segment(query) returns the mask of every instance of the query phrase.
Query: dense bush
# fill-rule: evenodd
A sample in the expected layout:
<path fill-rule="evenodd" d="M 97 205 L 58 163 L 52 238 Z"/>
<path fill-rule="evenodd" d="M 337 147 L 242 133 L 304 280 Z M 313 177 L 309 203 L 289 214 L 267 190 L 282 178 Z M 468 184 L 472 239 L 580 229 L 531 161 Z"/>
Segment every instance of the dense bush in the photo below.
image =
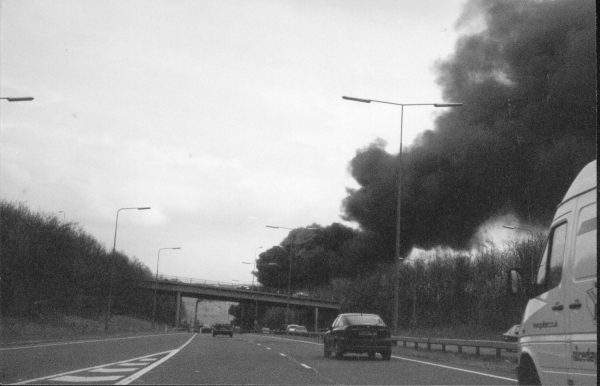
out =
<path fill-rule="evenodd" d="M 531 277 L 531 267 L 535 265 L 542 254 L 545 236 L 539 236 L 508 245 L 503 249 L 488 246 L 472 253 L 454 254 L 440 250 L 433 251 L 420 257 L 401 264 L 399 268 L 399 324 L 404 327 L 415 326 L 440 327 L 459 324 L 474 324 L 496 330 L 501 330 L 520 321 L 526 299 L 516 298 L 508 294 L 506 286 L 508 269 L 512 267 L 521 267 L 525 277 Z M 380 314 L 387 322 L 392 323 L 393 287 L 393 267 L 382 265 L 373 272 L 353 281 L 341 281 L 334 285 L 334 292 L 339 295 L 343 312 L 372 312 Z"/>
<path fill-rule="evenodd" d="M 139 286 L 140 282 L 152 278 L 150 270 L 135 258 L 131 258 L 121 253 L 112 254 L 102 245 L 77 224 L 60 222 L 53 214 L 35 213 L 28 209 L 24 203 L 15 203 L 0 200 L 0 245 L 1 257 L 0 310 L 2 315 L 21 316 L 37 318 L 49 311 L 94 318 L 99 318 L 105 314 L 109 287 L 111 258 L 114 265 L 113 299 L 111 313 L 147 318 L 152 317 L 153 293 Z M 172 323 L 176 305 L 172 297 L 160 296 L 157 309 L 157 321 Z"/>

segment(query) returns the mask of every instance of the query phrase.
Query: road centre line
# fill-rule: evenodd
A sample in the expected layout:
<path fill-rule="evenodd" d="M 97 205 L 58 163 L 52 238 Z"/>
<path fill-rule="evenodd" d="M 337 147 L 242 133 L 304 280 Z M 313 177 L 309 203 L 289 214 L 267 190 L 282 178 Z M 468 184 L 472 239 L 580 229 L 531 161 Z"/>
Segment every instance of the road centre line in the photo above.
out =
<path fill-rule="evenodd" d="M 0 348 L 0 351 L 14 350 L 21 349 L 37 348 L 42 347 L 56 346 L 65 345 L 78 344 L 110 341 L 132 339 L 153 337 L 160 336 L 177 335 L 181 335 L 178 333 L 173 334 L 161 334 L 147 335 L 128 337 L 102 339 L 79 341 L 61 342 L 38 345 L 26 346 L 10 347 Z"/>
<path fill-rule="evenodd" d="M 515 382 L 518 380 L 510 378 L 499 376 L 471 370 L 461 369 L 461 368 L 444 365 L 428 362 L 397 356 L 392 356 L 393 358 L 401 360 L 410 361 L 423 364 L 459 371 L 490 377 Z M 270 336 L 269 338 L 297 342 L 322 346 L 322 343 L 318 343 L 299 340 L 293 339 L 282 338 Z"/>
<path fill-rule="evenodd" d="M 163 363 L 167 360 L 173 356 L 178 353 L 196 337 L 195 333 L 190 339 L 179 348 L 174 350 L 169 354 L 158 361 L 144 368 L 140 371 L 116 383 L 116 385 L 126 385 L 130 383 L 143 375 L 152 369 Z"/>

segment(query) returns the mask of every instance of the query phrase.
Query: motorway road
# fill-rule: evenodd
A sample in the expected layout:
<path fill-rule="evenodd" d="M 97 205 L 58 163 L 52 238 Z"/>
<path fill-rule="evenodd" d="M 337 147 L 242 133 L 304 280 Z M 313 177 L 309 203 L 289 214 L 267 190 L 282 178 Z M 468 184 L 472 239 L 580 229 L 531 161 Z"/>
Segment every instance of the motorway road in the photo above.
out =
<path fill-rule="evenodd" d="M 493 374 L 396 355 L 389 361 L 383 361 L 379 355 L 375 360 L 369 360 L 366 355 L 356 355 L 348 354 L 341 360 L 323 357 L 323 345 L 315 341 L 301 341 L 280 336 L 249 334 L 213 337 L 208 334 L 173 333 L 167 334 L 101 339 L 71 342 L 64 342 L 0 348 L 1 367 L 0 382 L 23 384 L 266 384 L 345 384 L 394 384 L 428 384 L 471 384 L 475 385 L 498 384 L 516 385 L 516 380 L 502 375 Z"/>

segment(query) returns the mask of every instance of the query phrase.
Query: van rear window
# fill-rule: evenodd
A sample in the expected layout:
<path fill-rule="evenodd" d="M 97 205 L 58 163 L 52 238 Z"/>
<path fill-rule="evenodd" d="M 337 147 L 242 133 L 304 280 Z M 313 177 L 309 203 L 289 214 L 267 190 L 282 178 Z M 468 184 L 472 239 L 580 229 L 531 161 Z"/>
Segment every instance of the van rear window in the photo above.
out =
<path fill-rule="evenodd" d="M 595 276 L 597 271 L 597 206 L 595 203 L 584 207 L 580 210 L 575 243 L 574 272 L 573 272 L 575 280 L 581 280 L 590 277 Z"/>

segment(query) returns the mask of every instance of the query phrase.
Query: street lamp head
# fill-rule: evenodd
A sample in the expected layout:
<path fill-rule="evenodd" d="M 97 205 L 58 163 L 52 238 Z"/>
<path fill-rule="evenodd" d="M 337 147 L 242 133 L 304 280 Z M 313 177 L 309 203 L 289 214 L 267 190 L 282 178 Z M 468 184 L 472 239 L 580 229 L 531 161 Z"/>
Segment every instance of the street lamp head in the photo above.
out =
<path fill-rule="evenodd" d="M 461 103 L 437 103 L 433 105 L 435 106 L 433 107 L 460 107 L 464 105 Z"/>
<path fill-rule="evenodd" d="M 142 210 L 148 210 L 152 208 L 150 207 L 139 207 L 135 209 Z"/>
<path fill-rule="evenodd" d="M 10 102 L 29 101 L 31 101 L 35 98 L 31 97 L 8 97 L 4 98 L 0 98 L 1 99 L 5 99 L 9 101 Z"/>
<path fill-rule="evenodd" d="M 342 96 L 343 99 L 353 101 L 365 103 L 370 103 L 371 101 L 372 100 L 359 98 L 344 96 Z"/>
<path fill-rule="evenodd" d="M 515 229 L 515 227 L 511 226 L 503 225 L 504 228 L 511 229 Z"/>

